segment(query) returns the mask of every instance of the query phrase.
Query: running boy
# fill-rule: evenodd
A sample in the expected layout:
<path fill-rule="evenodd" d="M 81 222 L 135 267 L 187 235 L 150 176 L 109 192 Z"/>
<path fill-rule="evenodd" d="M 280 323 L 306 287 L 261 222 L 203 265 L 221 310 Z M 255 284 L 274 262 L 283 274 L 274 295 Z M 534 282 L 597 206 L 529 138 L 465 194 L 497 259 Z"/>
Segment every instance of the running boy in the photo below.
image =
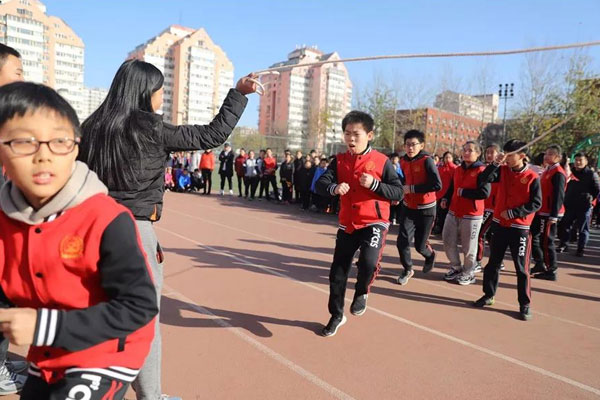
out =
<path fill-rule="evenodd" d="M 557 277 L 557 262 L 555 240 L 559 220 L 563 217 L 565 209 L 563 204 L 565 195 L 566 183 L 566 174 L 560 163 L 562 152 L 560 145 L 551 145 L 546 150 L 544 157 L 544 163 L 548 166 L 542 173 L 540 177 L 542 197 L 542 206 L 535 216 L 531 227 L 533 254 L 535 265 L 531 272 L 534 278 L 556 281 Z"/>
<path fill-rule="evenodd" d="M 428 242 L 436 214 L 436 191 L 440 190 L 442 186 L 437 167 L 429 154 L 423 151 L 425 143 L 425 136 L 423 132 L 416 130 L 409 130 L 404 136 L 405 155 L 401 160 L 401 167 L 404 173 L 403 187 L 405 196 L 398 224 L 399 230 L 397 241 L 397 246 L 404 271 L 400 275 L 396 281 L 401 285 L 405 285 L 414 274 L 410 250 L 410 243 L 414 240 L 415 249 L 425 258 L 423 272 L 427 273 L 433 268 L 435 260 L 435 253 Z"/>
<path fill-rule="evenodd" d="M 100 399 L 108 398 L 121 399 L 143 364 L 154 336 L 154 319 L 158 310 L 155 290 L 133 219 L 129 211 L 107 196 L 107 189 L 98 178 L 84 163 L 76 162 L 80 134 L 77 116 L 71 106 L 53 90 L 43 85 L 19 82 L 0 87 L 0 159 L 11 177 L 11 181 L 4 185 L 0 193 L 0 303 L 0 331 L 15 345 L 31 345 L 27 358 L 31 363 L 21 399 L 75 398 Z"/>
<path fill-rule="evenodd" d="M 390 160 L 384 155 L 371 148 L 370 142 L 373 138 L 374 121 L 370 115 L 359 111 L 350 111 L 341 122 L 348 151 L 339 153 L 316 183 L 317 193 L 322 196 L 340 196 L 339 226 L 333 260 L 330 271 L 329 279 L 330 283 L 329 310 L 331 317 L 322 332 L 322 336 L 333 336 L 346 321 L 343 310 L 346 285 L 355 252 L 360 249 L 360 255 L 357 263 L 358 273 L 354 297 L 350 310 L 353 315 L 362 315 L 366 310 L 368 293 L 379 269 L 389 223 L 390 201 L 400 201 L 403 196 L 401 182 Z"/>
<path fill-rule="evenodd" d="M 494 211 L 493 239 L 491 244 L 489 261 L 484 270 L 484 279 L 483 286 L 484 296 L 474 302 L 474 307 L 482 307 L 494 304 L 494 297 L 498 284 L 500 270 L 505 251 L 509 247 L 514 261 L 517 278 L 518 299 L 520 306 L 520 317 L 524 320 L 531 320 L 530 304 L 531 300 L 529 266 L 531 248 L 529 231 L 535 212 L 539 210 L 542 204 L 539 176 L 527 165 L 525 143 L 513 138 L 505 144 L 503 150 L 512 154 L 499 153 L 495 161 L 486 168 L 479 176 L 479 183 L 492 182 L 498 182 L 499 186 Z"/>

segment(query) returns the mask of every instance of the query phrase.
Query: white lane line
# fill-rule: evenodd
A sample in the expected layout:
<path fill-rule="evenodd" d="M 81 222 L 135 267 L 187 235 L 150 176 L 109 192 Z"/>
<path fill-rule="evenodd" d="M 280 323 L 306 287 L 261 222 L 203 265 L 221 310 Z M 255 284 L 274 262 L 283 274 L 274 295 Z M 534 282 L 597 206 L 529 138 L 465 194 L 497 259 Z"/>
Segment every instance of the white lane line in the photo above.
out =
<path fill-rule="evenodd" d="M 308 251 L 305 247 L 293 244 L 267 236 L 237 228 L 221 223 L 185 213 L 170 210 L 167 212 L 178 214 L 188 218 L 195 219 L 224 228 L 242 233 L 246 236 L 247 235 L 258 237 L 267 240 L 272 243 L 278 243 L 304 251 Z M 596 331 L 600 331 L 600 328 L 592 326 L 586 324 L 545 313 L 533 310 L 532 311 L 533 314 L 557 320 L 558 321 L 577 326 L 591 329 Z M 558 286 L 556 287 L 582 292 L 580 293 L 596 297 L 597 294 L 586 292 L 576 289 Z M 441 285 L 437 286 L 447 290 L 454 290 Z M 511 304 L 498 302 L 499 304 L 503 304 L 509 306 L 514 306 Z M 425 283 L 427 281 L 420 280 L 416 281 Z M 389 269 L 385 271 L 389 273 Z M 427 283 L 431 285 L 433 283 Z"/>
<path fill-rule="evenodd" d="M 222 327 L 227 329 L 241 339 L 269 357 L 283 365 L 310 382 L 336 398 L 346 400 L 354 400 L 354 398 L 342 391 L 331 385 L 292 361 L 286 358 L 269 347 L 263 344 L 251 336 L 245 333 L 242 329 L 234 327 L 205 308 L 199 305 L 181 293 L 166 285 L 163 287 L 169 291 L 163 294 L 170 295 L 174 295 L 180 300 L 188 303 L 190 307 L 202 314 L 208 315 L 214 317 L 212 321 Z"/>
<path fill-rule="evenodd" d="M 462 345 L 489 355 L 510 363 L 514 364 L 578 388 L 600 396 L 600 389 L 589 386 L 585 384 L 525 362 L 493 350 L 486 348 L 456 337 L 425 326 L 373 307 L 369 307 L 370 310 L 381 315 L 437 336 Z M 233 259 L 244 264 L 261 270 L 268 273 L 294 282 L 300 284 L 328 295 L 329 291 L 309 283 L 300 281 L 285 274 L 272 270 L 266 266 L 253 263 L 235 255 L 225 251 L 219 250 L 195 240 L 186 237 L 170 230 L 160 227 L 155 228 L 164 231 L 174 236 L 204 248 L 205 249 Z M 344 300 L 351 302 L 350 297 Z M 246 335 L 242 331 L 241 335 Z"/>
<path fill-rule="evenodd" d="M 453 288 L 451 284 L 439 284 L 435 283 L 425 280 L 421 279 L 417 279 L 417 282 L 428 285 L 440 288 L 446 290 L 458 293 L 462 295 L 467 295 L 473 298 L 477 298 L 481 296 L 477 294 L 468 293 L 468 292 Z M 600 332 L 600 328 L 592 326 L 575 321 L 570 320 L 538 311 L 532 311 L 532 313 L 557 320 L 563 322 L 585 328 L 591 329 Z M 496 300 L 494 304 L 499 304 L 510 307 L 513 307 L 513 304 L 508 303 Z M 381 269 L 389 274 L 393 274 L 390 270 Z"/>

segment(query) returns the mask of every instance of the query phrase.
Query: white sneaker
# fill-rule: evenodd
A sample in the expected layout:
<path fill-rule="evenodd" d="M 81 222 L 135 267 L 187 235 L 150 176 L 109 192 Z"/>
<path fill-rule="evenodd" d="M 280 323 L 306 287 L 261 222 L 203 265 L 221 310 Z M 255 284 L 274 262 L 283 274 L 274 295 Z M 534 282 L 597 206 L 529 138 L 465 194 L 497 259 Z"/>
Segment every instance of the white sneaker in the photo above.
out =
<path fill-rule="evenodd" d="M 482 271 L 482 267 L 481 263 L 477 262 L 473 270 L 473 273 L 478 273 Z"/>
<path fill-rule="evenodd" d="M 27 377 L 24 375 L 17 374 L 10 371 L 7 367 L 5 362 L 0 367 L 0 396 L 8 395 L 18 393 L 22 389 Z"/>
<path fill-rule="evenodd" d="M 233 190 L 230 189 L 229 192 L 230 195 L 233 195 L 234 194 Z"/>
<path fill-rule="evenodd" d="M 461 273 L 456 280 L 459 285 L 467 285 L 475 283 L 476 281 L 474 274 L 466 273 Z"/>
<path fill-rule="evenodd" d="M 162 394 L 160 398 L 160 400 L 182 400 L 182 398 L 181 397 L 177 397 L 171 396 L 164 394 Z"/>
<path fill-rule="evenodd" d="M 223 196 L 224 194 L 224 190 L 220 190 L 220 195 Z"/>

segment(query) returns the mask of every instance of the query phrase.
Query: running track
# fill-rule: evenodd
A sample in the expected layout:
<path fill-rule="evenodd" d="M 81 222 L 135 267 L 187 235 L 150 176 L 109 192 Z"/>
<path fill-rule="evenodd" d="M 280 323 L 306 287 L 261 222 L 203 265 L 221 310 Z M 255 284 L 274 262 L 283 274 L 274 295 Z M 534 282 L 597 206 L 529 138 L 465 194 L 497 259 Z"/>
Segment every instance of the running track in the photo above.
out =
<path fill-rule="evenodd" d="M 295 207 L 247 201 L 234 197 L 167 193 L 163 219 L 155 226 L 166 256 L 162 304 L 163 360 L 163 391 L 190 399 L 545 399 L 600 399 L 600 233 L 593 232 L 591 245 L 584 259 L 561 254 L 559 282 L 533 281 L 532 322 L 517 320 L 516 278 L 511 260 L 505 263 L 495 306 L 481 310 L 468 304 L 481 295 L 481 275 L 475 285 L 463 287 L 441 281 L 447 262 L 438 237 L 431 242 L 438 253 L 437 267 L 428 275 L 421 274 L 422 258 L 413 252 L 417 272 L 406 287 L 393 283 L 400 270 L 395 245 L 397 226 L 388 235 L 380 274 L 371 291 L 368 311 L 358 318 L 347 312 L 348 322 L 331 339 L 317 335 L 327 321 L 328 271 L 332 257 L 337 221 L 333 216 L 302 212 Z M 355 269 L 350 278 L 346 310 L 352 297 Z"/>

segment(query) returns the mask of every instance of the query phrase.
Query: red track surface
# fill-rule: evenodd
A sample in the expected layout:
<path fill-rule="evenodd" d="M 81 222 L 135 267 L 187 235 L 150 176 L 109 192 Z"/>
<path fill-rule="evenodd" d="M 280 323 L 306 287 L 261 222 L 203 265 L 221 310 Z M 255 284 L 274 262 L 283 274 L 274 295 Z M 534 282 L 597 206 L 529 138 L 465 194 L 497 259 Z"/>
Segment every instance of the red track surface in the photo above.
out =
<path fill-rule="evenodd" d="M 417 272 L 408 285 L 402 287 L 393 283 L 400 270 L 395 244 L 397 227 L 388 234 L 381 272 L 369 296 L 369 310 L 360 318 L 347 313 L 348 321 L 333 338 L 324 338 L 318 335 L 327 318 L 328 277 L 337 223 L 334 217 L 301 212 L 296 207 L 245 201 L 236 197 L 170 193 L 166 195 L 164 217 L 155 227 L 166 255 L 165 276 L 161 315 L 163 338 L 163 391 L 188 399 L 479 399 L 599 399 L 600 391 L 600 235 L 595 231 L 585 259 L 561 254 L 559 282 L 532 281 L 532 322 L 516 320 L 518 308 L 513 262 L 507 260 L 494 306 L 482 310 L 471 307 L 469 303 L 481 295 L 481 275 L 475 285 L 463 287 L 440 280 L 448 265 L 439 240 L 431 241 L 438 254 L 437 267 L 428 275 L 421 274 L 422 258 L 413 252 Z M 352 272 L 346 299 L 352 298 L 356 271 Z"/>

